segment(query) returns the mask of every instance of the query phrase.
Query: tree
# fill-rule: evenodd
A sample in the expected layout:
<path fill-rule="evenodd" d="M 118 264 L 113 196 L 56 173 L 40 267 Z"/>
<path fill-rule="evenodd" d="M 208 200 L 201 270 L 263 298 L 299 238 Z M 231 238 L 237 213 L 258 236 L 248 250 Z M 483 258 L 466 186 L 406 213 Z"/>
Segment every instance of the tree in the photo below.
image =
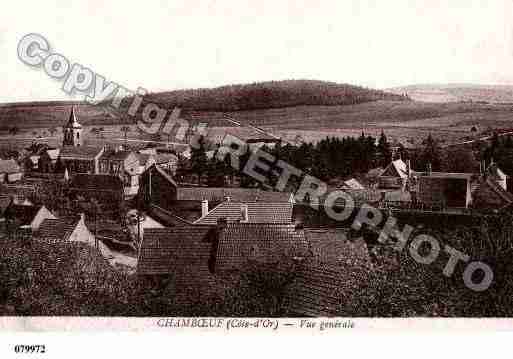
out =
<path fill-rule="evenodd" d="M 191 147 L 191 169 L 192 173 L 198 175 L 198 184 L 201 184 L 201 180 L 207 169 L 207 157 L 205 149 L 205 141 L 204 136 L 200 136 L 198 140 L 198 146 Z"/>
<path fill-rule="evenodd" d="M 428 164 L 432 165 L 431 166 L 432 170 L 439 171 L 441 168 L 441 150 L 437 141 L 430 134 L 423 143 L 424 143 L 424 147 L 421 153 L 417 162 L 415 163 L 419 166 L 418 169 L 421 170 L 425 170 Z"/>
<path fill-rule="evenodd" d="M 463 172 L 461 173 L 470 172 L 475 172 L 477 168 L 477 162 L 474 158 L 472 151 L 457 148 L 453 148 L 445 151 L 442 162 L 442 169 L 447 172 Z"/>
<path fill-rule="evenodd" d="M 378 159 L 378 166 L 385 167 L 389 164 L 392 159 L 392 153 L 389 142 L 388 141 L 386 136 L 382 130 L 380 137 L 378 141 L 377 149 Z"/>

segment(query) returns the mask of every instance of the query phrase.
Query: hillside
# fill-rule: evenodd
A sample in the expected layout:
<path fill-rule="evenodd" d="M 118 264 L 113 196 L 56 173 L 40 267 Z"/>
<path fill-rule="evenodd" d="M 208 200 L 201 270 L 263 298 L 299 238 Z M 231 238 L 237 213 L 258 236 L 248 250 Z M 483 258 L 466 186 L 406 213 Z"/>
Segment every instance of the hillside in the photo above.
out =
<path fill-rule="evenodd" d="M 305 80 L 287 80 L 238 85 L 232 85 L 209 89 L 203 89 L 183 90 L 157 93 L 146 96 L 145 101 L 155 102 L 167 107 L 172 107 L 176 106 L 186 110 L 207 111 L 235 111 L 290 107 L 303 105 L 310 106 L 348 105 L 383 100 L 403 100 L 402 96 L 352 85 L 329 82 Z"/>
<path fill-rule="evenodd" d="M 500 103 L 513 103 L 513 86 L 501 85 L 483 85 L 461 84 L 453 84 L 451 85 L 414 85 L 389 89 L 387 91 L 397 94 L 407 94 L 413 101 L 430 102 L 477 102 Z"/>
<path fill-rule="evenodd" d="M 351 85 L 317 81 L 293 80 L 289 81 L 267 82 L 242 85 L 232 85 L 209 89 L 181 90 L 148 94 L 144 99 L 145 103 L 156 103 L 163 108 L 172 108 L 176 106 L 183 109 L 184 117 L 193 116 L 198 113 L 251 111 L 257 110 L 283 108 L 299 106 L 341 106 L 385 100 L 404 101 L 404 97 L 380 91 Z M 53 102 L 15 103 L 0 105 L 0 131 L 13 126 L 24 128 L 59 126 L 65 121 L 71 105 L 75 104 L 84 125 L 106 125 L 135 122 L 134 119 L 124 119 L 102 106 L 94 106 L 69 102 Z M 121 114 L 125 113 L 132 100 L 128 98 L 122 102 Z M 137 116 L 142 115 L 140 110 Z"/>

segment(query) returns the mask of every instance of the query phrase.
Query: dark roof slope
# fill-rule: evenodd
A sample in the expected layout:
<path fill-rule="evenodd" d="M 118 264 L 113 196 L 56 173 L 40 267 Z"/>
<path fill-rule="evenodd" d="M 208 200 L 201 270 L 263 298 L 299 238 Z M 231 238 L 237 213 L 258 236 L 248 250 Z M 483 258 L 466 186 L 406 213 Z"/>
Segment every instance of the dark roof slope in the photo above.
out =
<path fill-rule="evenodd" d="M 198 201 L 205 200 L 216 202 L 220 202 L 225 201 L 226 197 L 230 197 L 230 200 L 236 202 L 264 202 L 268 203 L 273 202 L 289 202 L 290 198 L 290 193 L 282 192 L 265 191 L 258 189 L 232 188 L 196 187 L 188 188 L 180 187 L 177 192 L 177 200 L 194 200 Z"/>
<path fill-rule="evenodd" d="M 63 219 L 48 219 L 44 220 L 39 229 L 39 239 L 47 243 L 55 243 L 66 242 L 71 234 L 76 227 L 77 223 L 76 219 L 71 218 Z"/>
<path fill-rule="evenodd" d="M 294 281 L 287 287 L 284 299 L 284 310 L 291 316 L 296 315 L 316 317 L 323 317 L 340 316 L 345 296 L 354 294 L 358 287 L 367 284 L 366 274 L 372 269 L 372 265 L 367 247 L 363 239 L 349 240 L 345 232 L 340 230 L 306 230 L 306 234 L 310 247 L 312 255 L 297 267 Z"/>
<path fill-rule="evenodd" d="M 203 224 L 216 225 L 219 218 L 226 218 L 229 223 L 242 221 L 242 206 L 247 206 L 248 218 L 248 223 L 272 223 L 279 224 L 292 223 L 293 204 L 289 203 L 265 203 L 261 202 L 249 203 L 243 203 L 230 201 L 228 202 L 224 202 L 216 207 L 205 216 L 196 221 L 197 224 Z"/>
<path fill-rule="evenodd" d="M 73 146 L 65 146 L 61 149 L 60 156 L 62 158 L 81 159 L 88 160 L 92 160 L 100 154 L 103 149 L 98 147 L 86 146 L 81 146 L 77 147 Z"/>
<path fill-rule="evenodd" d="M 283 259 L 292 259 L 296 257 L 303 257 L 308 255 L 308 246 L 305 236 L 304 231 L 300 229 L 296 229 L 294 225 L 262 224 L 255 224 L 240 223 L 236 224 L 228 224 L 220 233 L 216 262 L 216 269 L 222 270 L 235 270 L 242 269 L 245 264 L 249 261 L 254 261 L 267 264 L 276 263 Z"/>
<path fill-rule="evenodd" d="M 82 190 L 110 191 L 122 191 L 123 188 L 123 184 L 120 178 L 116 176 L 101 174 L 77 174 L 74 175 L 70 184 L 70 188 Z"/>
<path fill-rule="evenodd" d="M 337 316 L 344 288 L 344 277 L 340 275 L 340 271 L 338 267 L 332 267 L 315 262 L 307 262 L 298 268 L 295 279 L 286 292 L 283 303 L 285 311 L 291 315 L 298 315 L 312 317 L 330 317 Z"/>
<path fill-rule="evenodd" d="M 135 156 L 135 153 L 131 151 L 106 151 L 101 157 L 102 160 L 117 160 L 122 161 L 126 159 L 129 155 L 134 154 Z"/>
<path fill-rule="evenodd" d="M 190 225 L 192 226 L 179 226 L 171 228 L 147 228 L 144 232 L 144 237 L 139 255 L 137 273 L 143 275 L 153 275 L 174 273 L 177 271 L 182 271 L 185 267 L 208 272 L 208 267 L 211 257 L 215 228 L 208 226 Z"/>

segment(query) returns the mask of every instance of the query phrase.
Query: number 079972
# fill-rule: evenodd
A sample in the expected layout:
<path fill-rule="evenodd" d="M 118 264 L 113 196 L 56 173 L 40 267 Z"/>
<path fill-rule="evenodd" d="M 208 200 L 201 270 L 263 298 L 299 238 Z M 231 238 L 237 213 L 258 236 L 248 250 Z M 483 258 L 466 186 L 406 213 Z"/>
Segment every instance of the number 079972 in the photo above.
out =
<path fill-rule="evenodd" d="M 45 345 L 15 345 L 14 348 L 14 352 L 18 354 L 42 354 L 46 353 L 46 349 Z"/>

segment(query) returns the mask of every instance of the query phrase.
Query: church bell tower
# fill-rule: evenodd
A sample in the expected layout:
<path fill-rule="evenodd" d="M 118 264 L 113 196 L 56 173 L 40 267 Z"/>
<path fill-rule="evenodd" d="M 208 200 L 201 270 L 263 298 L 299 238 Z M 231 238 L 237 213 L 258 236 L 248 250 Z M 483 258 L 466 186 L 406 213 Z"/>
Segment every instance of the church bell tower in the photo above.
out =
<path fill-rule="evenodd" d="M 75 112 L 74 107 L 72 107 L 69 119 L 67 123 L 63 127 L 63 146 L 69 146 L 78 147 L 83 145 L 82 130 L 82 126 L 77 120 Z"/>

